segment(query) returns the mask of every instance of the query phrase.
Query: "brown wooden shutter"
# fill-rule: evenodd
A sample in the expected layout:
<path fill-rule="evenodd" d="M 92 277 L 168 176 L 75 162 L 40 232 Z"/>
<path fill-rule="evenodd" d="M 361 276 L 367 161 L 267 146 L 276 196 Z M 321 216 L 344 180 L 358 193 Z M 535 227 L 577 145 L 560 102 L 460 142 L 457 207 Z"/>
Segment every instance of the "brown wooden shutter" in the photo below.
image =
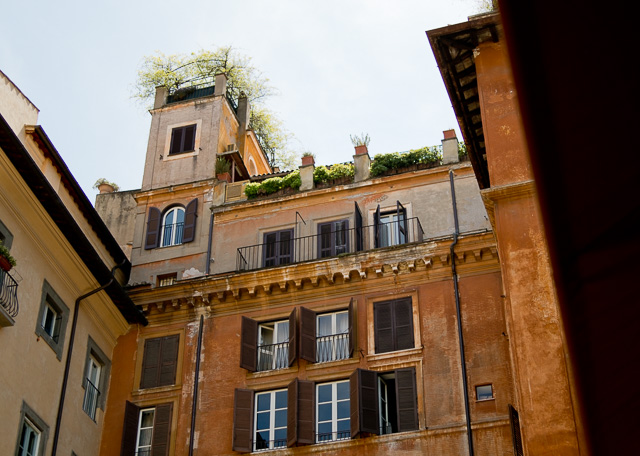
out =
<path fill-rule="evenodd" d="M 379 435 L 378 381 L 378 376 L 376 372 L 362 369 L 356 369 L 350 377 L 350 401 L 351 437 L 354 438 L 361 432 L 366 432 Z"/>
<path fill-rule="evenodd" d="M 175 384 L 176 376 L 177 363 L 179 343 L 179 335 L 173 335 L 162 338 L 162 343 L 160 361 L 160 365 L 158 382 L 156 386 L 167 386 Z"/>
<path fill-rule="evenodd" d="M 245 389 L 235 389 L 233 420 L 232 450 L 240 452 L 252 452 L 253 415 L 253 405 L 254 391 Z"/>
<path fill-rule="evenodd" d="M 170 150 L 169 154 L 179 153 L 181 152 L 182 138 L 183 129 L 181 128 L 175 128 L 172 130 L 172 134 Z"/>
<path fill-rule="evenodd" d="M 296 378 L 291 382 L 290 382 L 287 388 L 287 446 L 290 447 L 294 446 L 297 442 L 298 434 L 298 379 Z"/>
<path fill-rule="evenodd" d="M 287 446 L 291 447 L 296 445 L 309 444 L 315 443 L 314 439 L 315 435 L 315 406 L 314 402 L 315 390 L 315 383 L 311 381 L 298 380 L 296 377 L 288 386 L 287 435 Z"/>
<path fill-rule="evenodd" d="M 412 303 L 411 297 L 395 301 L 394 306 L 394 322 L 395 344 L 395 349 L 400 350 L 414 348 L 413 320 Z"/>
<path fill-rule="evenodd" d="M 248 370 L 254 373 L 257 369 L 257 348 L 258 326 L 258 322 L 248 317 L 242 316 L 241 333 L 241 346 L 240 367 Z"/>
<path fill-rule="evenodd" d="M 393 327 L 393 301 L 387 301 L 385 302 L 378 302 L 374 303 L 374 328 L 375 350 L 376 353 L 383 353 L 393 351 L 395 350 Z"/>
<path fill-rule="evenodd" d="M 196 125 L 190 125 L 184 128 L 184 134 L 183 149 L 182 151 L 186 152 L 190 151 L 194 151 L 195 139 Z"/>
<path fill-rule="evenodd" d="M 375 248 L 381 247 L 380 246 L 380 217 L 381 219 L 380 210 L 380 205 L 378 205 L 376 211 L 374 215 L 374 230 L 375 244 Z"/>
<path fill-rule="evenodd" d="M 184 225 L 182 242 L 185 243 L 192 242 L 195 238 L 195 231 L 196 225 L 198 200 L 199 199 L 195 198 L 187 204 L 185 211 L 185 218 Z"/>
<path fill-rule="evenodd" d="M 355 224 L 355 244 L 356 251 L 363 251 L 363 218 L 362 213 L 357 203 L 358 202 L 354 202 L 355 206 L 354 216 Z"/>
<path fill-rule="evenodd" d="M 349 357 L 353 357 L 354 350 L 356 343 L 356 329 L 357 321 L 355 313 L 355 307 L 353 298 L 351 298 L 348 309 L 348 319 L 349 327 L 348 334 L 349 340 L 348 344 L 349 352 Z"/>
<path fill-rule="evenodd" d="M 415 374 L 415 367 L 400 369 L 395 370 L 396 397 L 398 428 L 398 432 L 417 430 L 419 427 L 417 407 L 417 396 Z"/>
<path fill-rule="evenodd" d="M 144 249 L 153 249 L 157 247 L 159 243 L 161 219 L 161 214 L 160 210 L 152 206 L 149 210 L 147 221 L 147 232 Z"/>
<path fill-rule="evenodd" d="M 288 362 L 288 366 L 291 367 L 294 363 L 297 357 L 297 351 L 298 347 L 297 340 L 297 312 L 295 307 L 291 313 L 289 317 L 289 340 L 288 355 L 289 357 Z"/>
<path fill-rule="evenodd" d="M 128 401 L 126 401 L 125 408 L 124 420 L 120 456 L 134 456 L 136 447 L 136 442 L 138 429 L 139 413 L 139 407 Z"/>
<path fill-rule="evenodd" d="M 300 311 L 301 330 L 300 333 L 300 358 L 304 359 L 312 363 L 316 363 L 316 312 L 301 306 Z"/>
<path fill-rule="evenodd" d="M 140 388 L 143 389 L 157 387 L 160 368 L 161 350 L 162 343 L 161 338 L 145 339 L 141 376 Z"/>
<path fill-rule="evenodd" d="M 152 441 L 151 456 L 168 456 L 169 454 L 171 432 L 170 431 L 171 425 L 172 405 L 171 403 L 167 403 L 156 406 L 154 416 L 154 421 L 152 437 Z"/>

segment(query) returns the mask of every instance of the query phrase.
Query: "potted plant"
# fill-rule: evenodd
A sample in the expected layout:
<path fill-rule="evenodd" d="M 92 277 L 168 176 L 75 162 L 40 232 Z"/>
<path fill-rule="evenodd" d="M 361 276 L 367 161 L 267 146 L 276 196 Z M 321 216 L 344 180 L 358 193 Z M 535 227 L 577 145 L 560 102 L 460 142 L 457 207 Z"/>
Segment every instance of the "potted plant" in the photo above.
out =
<path fill-rule="evenodd" d="M 350 135 L 351 142 L 355 148 L 356 155 L 362 155 L 368 153 L 368 145 L 370 141 L 369 135 L 361 132 L 361 135 Z"/>
<path fill-rule="evenodd" d="M 93 188 L 98 189 L 100 193 L 111 193 L 120 190 L 119 186 L 115 183 L 109 181 L 105 178 L 100 178 L 94 183 Z"/>
<path fill-rule="evenodd" d="M 7 272 L 17 264 L 15 260 L 10 253 L 7 247 L 0 240 L 0 268 Z"/>
<path fill-rule="evenodd" d="M 228 183 L 231 181 L 231 177 L 229 173 L 231 166 L 230 162 L 225 159 L 221 157 L 217 157 L 215 165 L 215 170 L 216 176 L 220 181 L 224 181 Z"/>
<path fill-rule="evenodd" d="M 315 162 L 315 157 L 312 153 L 307 151 L 302 154 L 302 159 L 301 157 L 302 162 L 302 166 L 313 165 Z"/>

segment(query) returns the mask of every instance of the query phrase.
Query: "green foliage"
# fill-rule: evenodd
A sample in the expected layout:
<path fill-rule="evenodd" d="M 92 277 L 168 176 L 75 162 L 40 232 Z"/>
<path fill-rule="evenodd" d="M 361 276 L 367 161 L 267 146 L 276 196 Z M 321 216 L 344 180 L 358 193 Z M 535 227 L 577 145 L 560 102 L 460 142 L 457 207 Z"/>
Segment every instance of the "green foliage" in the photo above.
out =
<path fill-rule="evenodd" d="M 216 160 L 215 167 L 215 171 L 216 175 L 221 174 L 227 173 L 229 172 L 231 167 L 231 163 L 225 159 L 219 156 Z"/>
<path fill-rule="evenodd" d="M 374 177 L 384 174 L 387 170 L 397 169 L 420 164 L 432 164 L 439 163 L 442 157 L 441 146 L 436 146 L 428 147 L 429 146 L 418 149 L 414 149 L 404 153 L 397 152 L 386 154 L 380 154 L 376 155 L 370 169 L 371 176 Z"/>
<path fill-rule="evenodd" d="M 352 141 L 353 146 L 357 147 L 358 146 L 368 146 L 370 142 L 370 139 L 369 134 L 361 133 L 361 135 L 360 136 L 356 135 L 350 135 L 351 143 Z"/>
<path fill-rule="evenodd" d="M 14 267 L 16 266 L 16 261 L 12 255 L 10 253 L 8 249 L 3 243 L 0 239 L 0 256 L 2 256 L 6 258 L 10 264 Z"/>
<path fill-rule="evenodd" d="M 269 85 L 269 80 L 251 64 L 251 58 L 240 53 L 230 46 L 221 46 L 214 50 L 202 50 L 188 54 L 166 55 L 160 52 L 144 57 L 138 71 L 138 77 L 133 89 L 133 98 L 138 99 L 147 109 L 153 105 L 156 87 L 163 86 L 173 90 L 194 85 L 213 85 L 216 74 L 224 73 L 227 77 L 227 95 L 237 100 L 241 93 L 247 96 L 251 104 L 250 126 L 254 131 L 263 149 L 271 158 L 272 166 L 279 166 L 283 168 L 292 168 L 296 160 L 293 152 L 288 149 L 288 142 L 292 136 L 283 126 L 282 122 L 270 111 L 263 106 L 264 99 L 275 94 L 275 89 Z"/>
<path fill-rule="evenodd" d="M 318 184 L 337 179 L 345 177 L 350 177 L 352 178 L 355 174 L 355 169 L 353 164 L 350 163 L 346 164 L 336 164 L 332 165 L 328 168 L 325 166 L 319 166 L 314 169 L 314 176 L 313 174 L 314 183 Z"/>
<path fill-rule="evenodd" d="M 468 150 L 467 152 L 466 144 L 462 142 L 459 142 L 458 145 L 458 156 L 459 160 L 461 160 L 465 159 L 468 155 Z"/>
<path fill-rule="evenodd" d="M 109 181 L 105 178 L 100 178 L 98 179 L 97 179 L 93 186 L 94 189 L 97 189 L 100 185 L 104 184 L 111 185 L 114 189 L 114 191 L 119 191 L 120 187 L 115 183 Z"/>
<path fill-rule="evenodd" d="M 325 166 L 319 166 L 314 169 L 313 178 L 315 184 L 316 182 L 316 184 L 325 182 L 329 180 L 329 171 L 327 167 Z"/>
<path fill-rule="evenodd" d="M 245 186 L 244 191 L 246 196 L 250 199 L 259 196 L 272 194 L 281 189 L 287 188 L 291 188 L 295 190 L 299 189 L 302 184 L 299 171 L 294 171 L 283 177 L 275 177 L 267 179 L 260 183 L 250 183 Z"/>

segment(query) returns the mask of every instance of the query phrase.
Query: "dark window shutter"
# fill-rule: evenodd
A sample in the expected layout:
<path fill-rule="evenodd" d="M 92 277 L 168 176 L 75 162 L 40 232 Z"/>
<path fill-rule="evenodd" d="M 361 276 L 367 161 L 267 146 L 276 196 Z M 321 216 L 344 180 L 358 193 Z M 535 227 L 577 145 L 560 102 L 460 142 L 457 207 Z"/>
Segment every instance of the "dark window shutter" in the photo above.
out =
<path fill-rule="evenodd" d="M 194 151 L 195 140 L 196 125 L 190 125 L 184 128 L 184 136 L 183 147 L 182 151 L 186 152 L 190 151 Z"/>
<path fill-rule="evenodd" d="M 166 386 L 175 384 L 176 376 L 177 363 L 179 343 L 179 335 L 173 335 L 162 338 L 161 357 L 159 377 L 157 386 Z"/>
<path fill-rule="evenodd" d="M 277 233 L 268 233 L 264 235 L 264 247 L 263 245 L 264 253 L 264 266 L 267 267 L 276 265 L 277 257 L 276 253 L 277 241 Z"/>
<path fill-rule="evenodd" d="M 253 405 L 254 391 L 245 389 L 235 389 L 233 420 L 232 450 L 240 452 L 252 452 L 253 415 Z"/>
<path fill-rule="evenodd" d="M 380 205 L 378 205 L 376 211 L 374 215 L 374 226 L 375 242 L 375 246 L 376 248 L 380 247 Z"/>
<path fill-rule="evenodd" d="M 162 343 L 160 338 L 156 338 L 152 339 L 146 339 L 144 346 L 140 388 L 143 389 L 156 387 L 158 382 L 161 349 Z"/>
<path fill-rule="evenodd" d="M 394 302 L 394 317 L 395 347 L 396 350 L 400 350 L 414 348 L 413 320 L 412 303 L 411 298 L 405 298 Z"/>
<path fill-rule="evenodd" d="M 132 456 L 135 454 L 139 415 L 139 407 L 128 401 L 125 403 L 125 409 L 121 448 L 121 456 Z"/>
<path fill-rule="evenodd" d="M 398 423 L 398 432 L 417 430 L 419 427 L 417 407 L 417 396 L 415 374 L 415 367 L 399 369 L 395 370 L 396 394 L 397 415 Z"/>
<path fill-rule="evenodd" d="M 333 240 L 334 245 L 332 254 L 337 255 L 349 252 L 349 244 L 348 239 L 349 227 L 348 220 L 341 220 L 333 223 L 334 227 Z"/>
<path fill-rule="evenodd" d="M 145 241 L 145 249 L 152 249 L 157 247 L 159 242 L 160 227 L 161 221 L 161 214 L 160 210 L 152 206 L 149 210 L 147 224 L 147 233 Z"/>
<path fill-rule="evenodd" d="M 291 313 L 289 317 L 289 348 L 288 346 L 289 353 L 288 367 L 293 365 L 296 359 L 297 355 L 297 315 L 296 308 L 294 308 Z"/>
<path fill-rule="evenodd" d="M 285 230 L 280 232 L 279 233 L 279 242 L 278 257 L 277 265 L 289 264 L 293 262 L 293 230 Z"/>
<path fill-rule="evenodd" d="M 300 307 L 301 332 L 300 337 L 300 358 L 304 359 L 312 363 L 316 363 L 316 314 L 315 312 L 304 307 Z"/>
<path fill-rule="evenodd" d="M 310 381 L 299 380 L 296 378 L 288 385 L 287 436 L 287 446 L 291 447 L 297 444 L 313 444 L 315 433 L 314 405 L 315 387 L 314 382 Z"/>
<path fill-rule="evenodd" d="M 241 333 L 241 348 L 240 367 L 248 370 L 254 373 L 257 369 L 257 348 L 258 324 L 255 320 L 242 316 Z"/>
<path fill-rule="evenodd" d="M 354 217 L 355 221 L 355 233 L 356 251 L 363 251 L 363 235 L 362 231 L 363 227 L 363 218 L 362 213 L 356 201 L 355 203 L 354 201 L 355 207 Z"/>
<path fill-rule="evenodd" d="M 287 446 L 290 447 L 294 446 L 297 442 L 298 436 L 298 429 L 297 425 L 298 421 L 298 379 L 296 378 L 291 382 L 290 382 L 287 388 Z"/>
<path fill-rule="evenodd" d="M 319 257 L 323 258 L 332 256 L 332 240 L 331 235 L 332 227 L 332 223 L 324 223 L 318 225 L 318 249 Z"/>
<path fill-rule="evenodd" d="M 170 431 L 171 423 L 172 407 L 171 403 L 156 405 L 154 416 L 154 423 L 152 437 L 152 443 L 151 456 L 168 456 L 169 454 L 171 432 Z"/>
<path fill-rule="evenodd" d="M 400 237 L 400 242 L 407 242 L 407 229 L 406 210 L 402 204 L 397 200 L 397 217 L 398 229 L 401 235 Z"/>
<path fill-rule="evenodd" d="M 349 342 L 349 357 L 353 356 L 355 346 L 356 328 L 357 320 L 355 314 L 355 309 L 354 300 L 355 299 L 351 298 L 348 309 L 348 318 L 349 328 L 348 332 Z"/>
<path fill-rule="evenodd" d="M 183 132 L 183 128 L 174 128 L 172 131 L 171 145 L 169 154 L 179 153 L 181 152 L 181 148 Z"/>
<path fill-rule="evenodd" d="M 375 350 L 376 353 L 383 353 L 393 351 L 395 350 L 393 327 L 393 301 L 392 301 L 374 303 L 374 328 Z"/>
<path fill-rule="evenodd" d="M 378 377 L 376 372 L 362 369 L 356 369 L 350 377 L 350 401 L 351 437 L 354 438 L 361 432 L 366 432 L 374 434 L 379 434 L 379 419 L 378 396 Z"/>
<path fill-rule="evenodd" d="M 196 225 L 198 200 L 197 197 L 187 204 L 185 211 L 185 217 L 183 233 L 182 242 L 185 243 L 192 242 L 195 237 L 195 229 Z"/>

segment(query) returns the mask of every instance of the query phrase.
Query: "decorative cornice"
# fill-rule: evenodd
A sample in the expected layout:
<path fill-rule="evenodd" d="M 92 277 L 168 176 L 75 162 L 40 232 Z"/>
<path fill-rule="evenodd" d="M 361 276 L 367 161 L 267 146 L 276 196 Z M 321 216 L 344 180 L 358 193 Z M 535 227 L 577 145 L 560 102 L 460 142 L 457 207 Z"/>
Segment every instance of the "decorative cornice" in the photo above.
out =
<path fill-rule="evenodd" d="M 536 193 L 535 181 L 531 180 L 489 188 L 480 191 L 490 222 L 494 231 L 496 231 L 495 216 L 495 204 L 501 201 L 533 197 Z"/>

